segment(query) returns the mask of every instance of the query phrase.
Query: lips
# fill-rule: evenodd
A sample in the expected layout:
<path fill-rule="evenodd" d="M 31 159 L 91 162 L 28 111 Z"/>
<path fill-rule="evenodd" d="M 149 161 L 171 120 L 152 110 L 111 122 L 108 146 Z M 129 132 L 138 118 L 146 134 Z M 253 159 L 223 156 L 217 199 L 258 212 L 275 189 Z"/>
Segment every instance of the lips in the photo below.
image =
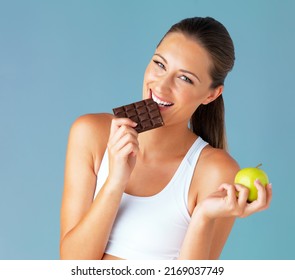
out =
<path fill-rule="evenodd" d="M 150 90 L 151 96 L 151 98 L 161 107 L 169 107 L 174 105 L 174 103 L 161 99 L 157 96 L 151 91 Z"/>

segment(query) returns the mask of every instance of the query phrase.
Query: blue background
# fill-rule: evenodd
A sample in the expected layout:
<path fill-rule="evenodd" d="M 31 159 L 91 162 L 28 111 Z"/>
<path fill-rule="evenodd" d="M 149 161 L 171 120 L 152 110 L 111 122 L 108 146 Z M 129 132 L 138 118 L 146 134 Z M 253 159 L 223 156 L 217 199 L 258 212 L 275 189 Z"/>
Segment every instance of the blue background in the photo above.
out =
<path fill-rule="evenodd" d="M 0 259 L 59 259 L 59 215 L 63 185 L 64 160 L 69 129 L 73 121 L 82 114 L 98 112 L 111 112 L 111 108 L 141 99 L 143 73 L 157 43 L 172 24 L 186 17 L 197 16 L 211 16 L 222 22 L 230 32 L 235 43 L 237 58 L 235 68 L 226 81 L 224 95 L 226 106 L 227 130 L 231 154 L 239 162 L 241 167 L 254 166 L 261 162 L 273 185 L 274 198 L 270 209 L 244 219 L 238 219 L 222 254 L 221 259 L 295 259 L 294 162 L 294 116 L 295 16 L 295 1 L 257 0 L 246 1 L 228 0 L 197 0 L 101 1 L 64 0 L 32 1 L 0 0 L 0 7 L 0 236 Z"/>

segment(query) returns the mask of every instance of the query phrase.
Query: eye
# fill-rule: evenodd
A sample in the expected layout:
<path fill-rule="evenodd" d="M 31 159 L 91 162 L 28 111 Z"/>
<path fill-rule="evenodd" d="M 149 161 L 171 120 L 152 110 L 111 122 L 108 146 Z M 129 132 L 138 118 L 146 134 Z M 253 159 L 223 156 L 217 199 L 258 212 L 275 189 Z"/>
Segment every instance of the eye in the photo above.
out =
<path fill-rule="evenodd" d="M 188 76 L 183 75 L 179 77 L 181 78 L 180 79 L 190 84 L 193 84 L 192 80 L 187 77 Z"/>
<path fill-rule="evenodd" d="M 164 63 L 163 65 L 161 62 L 160 62 L 156 60 L 153 60 L 154 63 L 158 66 L 163 69 L 165 69 Z"/>

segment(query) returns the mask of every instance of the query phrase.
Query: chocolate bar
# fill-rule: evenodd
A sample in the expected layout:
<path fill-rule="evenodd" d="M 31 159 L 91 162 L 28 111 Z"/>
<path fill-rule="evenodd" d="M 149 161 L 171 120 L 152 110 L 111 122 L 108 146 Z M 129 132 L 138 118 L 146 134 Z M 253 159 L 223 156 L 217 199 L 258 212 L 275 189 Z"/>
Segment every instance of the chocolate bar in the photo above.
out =
<path fill-rule="evenodd" d="M 150 98 L 151 99 L 146 99 L 133 103 L 119 107 L 113 108 L 114 116 L 121 118 L 128 118 L 137 123 L 138 125 L 134 129 L 139 133 L 144 132 L 155 128 L 163 126 L 164 124 L 158 105 L 154 100 Z"/>

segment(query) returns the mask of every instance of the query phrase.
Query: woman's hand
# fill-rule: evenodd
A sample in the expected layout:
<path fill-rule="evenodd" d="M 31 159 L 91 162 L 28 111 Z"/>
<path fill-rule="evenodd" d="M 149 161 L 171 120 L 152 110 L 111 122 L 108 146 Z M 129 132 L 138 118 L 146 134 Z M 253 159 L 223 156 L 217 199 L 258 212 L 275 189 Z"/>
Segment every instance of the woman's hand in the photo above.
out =
<path fill-rule="evenodd" d="M 195 209 L 193 216 L 197 212 L 201 211 L 203 217 L 208 219 L 212 219 L 230 217 L 245 217 L 257 212 L 267 209 L 269 207 L 272 197 L 272 193 L 271 184 L 269 184 L 265 187 L 256 179 L 255 184 L 258 191 L 258 199 L 248 204 L 247 200 L 249 192 L 248 188 L 238 184 L 233 185 L 227 184 L 223 184 L 219 187 L 218 191 L 210 195 L 199 204 Z"/>
<path fill-rule="evenodd" d="M 112 120 L 110 131 L 110 134 L 107 146 L 108 147 L 109 165 L 109 175 L 108 179 L 115 184 L 113 185 L 119 185 L 125 188 L 127 184 L 132 171 L 134 168 L 136 160 L 136 156 L 139 150 L 138 141 L 138 134 L 134 128 L 137 124 L 131 120 L 127 118 L 116 118 Z"/>

